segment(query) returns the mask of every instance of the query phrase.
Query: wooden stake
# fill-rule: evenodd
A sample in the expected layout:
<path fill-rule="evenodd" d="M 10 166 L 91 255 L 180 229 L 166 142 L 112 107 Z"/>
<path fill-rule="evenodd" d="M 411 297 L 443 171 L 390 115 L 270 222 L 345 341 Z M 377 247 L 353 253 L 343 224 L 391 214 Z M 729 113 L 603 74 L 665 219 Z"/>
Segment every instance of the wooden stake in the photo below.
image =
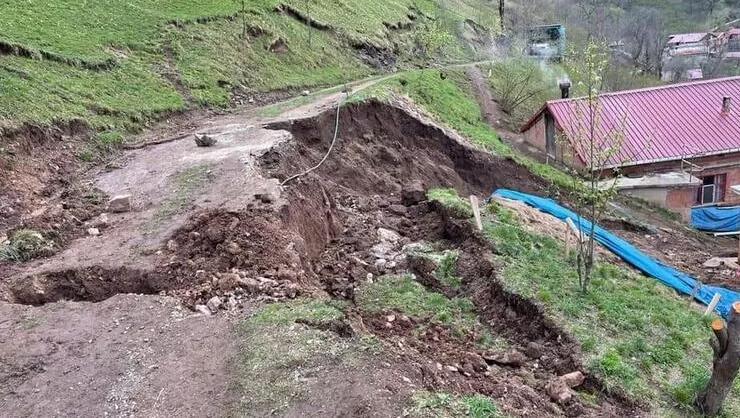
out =
<path fill-rule="evenodd" d="M 721 296 L 719 293 L 715 293 L 710 303 L 707 307 L 705 311 L 704 315 L 708 315 L 713 312 L 719 302 L 721 298 Z"/>
<path fill-rule="evenodd" d="M 570 228 L 566 228 L 565 231 L 565 241 L 566 257 L 570 257 L 570 249 L 571 233 Z"/>
<path fill-rule="evenodd" d="M 479 231 L 483 231 L 483 227 L 481 217 L 478 199 L 475 195 L 471 195 L 470 198 L 471 205 L 474 215 L 476 223 L 476 225 Z"/>
<path fill-rule="evenodd" d="M 581 233 L 574 223 L 571 218 L 566 218 L 566 222 L 573 232 L 577 239 L 580 239 L 581 243 L 585 242 L 587 238 L 584 232 L 582 236 Z"/>

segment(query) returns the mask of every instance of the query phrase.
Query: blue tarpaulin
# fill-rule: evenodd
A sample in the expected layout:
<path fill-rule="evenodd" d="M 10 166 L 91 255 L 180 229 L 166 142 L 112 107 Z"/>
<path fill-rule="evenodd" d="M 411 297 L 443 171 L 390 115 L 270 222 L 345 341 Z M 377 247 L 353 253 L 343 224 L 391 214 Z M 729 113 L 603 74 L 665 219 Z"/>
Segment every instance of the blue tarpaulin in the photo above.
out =
<path fill-rule="evenodd" d="M 658 280 L 683 294 L 692 296 L 701 303 L 708 305 L 715 294 L 721 294 L 721 299 L 715 310 L 723 317 L 727 317 L 733 303 L 740 300 L 740 294 L 731 290 L 715 286 L 705 285 L 687 274 L 668 266 L 645 254 L 626 241 L 616 236 L 608 231 L 596 226 L 594 234 L 596 241 L 645 274 Z M 493 195 L 512 200 L 520 201 L 564 221 L 569 218 L 585 232 L 590 231 L 591 223 L 584 218 L 580 218 L 577 214 L 561 206 L 553 200 L 506 189 L 500 189 L 495 191 Z"/>
<path fill-rule="evenodd" d="M 697 229 L 705 231 L 716 232 L 731 232 L 740 231 L 740 206 L 728 207 L 709 206 L 707 207 L 697 207 L 692 209 L 691 216 L 692 226 Z"/>

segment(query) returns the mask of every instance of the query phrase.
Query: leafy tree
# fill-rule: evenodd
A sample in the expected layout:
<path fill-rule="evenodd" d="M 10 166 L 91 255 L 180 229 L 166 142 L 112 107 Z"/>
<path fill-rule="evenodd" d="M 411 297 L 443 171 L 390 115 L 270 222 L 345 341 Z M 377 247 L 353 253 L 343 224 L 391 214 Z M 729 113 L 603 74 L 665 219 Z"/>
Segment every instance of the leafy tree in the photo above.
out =
<path fill-rule="evenodd" d="M 584 93 L 584 97 L 574 102 L 575 115 L 573 119 L 573 128 L 569 133 L 567 138 L 561 138 L 560 142 L 568 149 L 581 156 L 585 156 L 585 161 L 577 161 L 573 154 L 570 159 L 569 169 L 574 180 L 572 199 L 580 223 L 581 217 L 591 220 L 591 226 L 585 231 L 579 227 L 578 233 L 576 261 L 579 285 L 583 293 L 587 292 L 595 263 L 595 227 L 603 217 L 608 203 L 616 193 L 616 175 L 613 181 L 604 183 L 610 170 L 606 167 L 620 151 L 624 138 L 624 119 L 621 126 L 610 129 L 602 124 L 602 108 L 599 94 L 603 85 L 603 76 L 608 64 L 608 55 L 603 44 L 590 40 L 582 52 L 573 52 L 574 62 L 580 64 L 570 67 L 570 73 L 577 81 L 577 88 Z"/>

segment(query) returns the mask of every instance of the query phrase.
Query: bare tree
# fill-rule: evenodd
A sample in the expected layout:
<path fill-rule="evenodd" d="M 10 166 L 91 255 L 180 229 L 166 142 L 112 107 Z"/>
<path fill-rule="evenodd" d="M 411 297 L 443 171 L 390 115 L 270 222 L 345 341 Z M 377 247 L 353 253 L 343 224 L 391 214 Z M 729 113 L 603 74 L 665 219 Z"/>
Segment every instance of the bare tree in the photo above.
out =
<path fill-rule="evenodd" d="M 718 415 L 726 397 L 730 391 L 740 368 L 740 301 L 732 305 L 727 323 L 720 319 L 713 321 L 711 326 L 715 337 L 709 341 L 714 353 L 712 374 L 707 386 L 699 395 L 697 399 L 697 407 L 701 413 L 710 416 Z"/>
<path fill-rule="evenodd" d="M 632 58 L 634 65 L 646 72 L 656 74 L 660 73 L 662 55 L 664 44 L 664 23 L 662 14 L 657 9 L 649 7 L 635 7 L 628 13 L 625 26 L 623 32 L 624 36 L 628 42 L 629 52 Z"/>

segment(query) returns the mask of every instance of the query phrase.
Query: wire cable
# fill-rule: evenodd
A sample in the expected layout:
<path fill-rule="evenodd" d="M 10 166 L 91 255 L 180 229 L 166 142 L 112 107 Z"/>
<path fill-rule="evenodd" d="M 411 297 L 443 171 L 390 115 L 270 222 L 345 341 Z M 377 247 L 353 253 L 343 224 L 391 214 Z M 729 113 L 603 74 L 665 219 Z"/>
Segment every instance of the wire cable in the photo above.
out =
<path fill-rule="evenodd" d="M 306 175 L 317 169 L 326 161 L 333 149 L 335 144 L 338 137 L 339 124 L 340 114 L 340 110 L 345 100 L 349 97 L 349 93 L 345 93 L 345 97 L 339 101 L 337 107 L 335 125 L 334 133 L 332 141 L 329 148 L 327 152 L 323 158 L 316 166 L 312 167 L 301 173 L 296 174 L 284 180 L 281 184 L 281 187 L 285 185 L 289 182 L 298 178 Z"/>

